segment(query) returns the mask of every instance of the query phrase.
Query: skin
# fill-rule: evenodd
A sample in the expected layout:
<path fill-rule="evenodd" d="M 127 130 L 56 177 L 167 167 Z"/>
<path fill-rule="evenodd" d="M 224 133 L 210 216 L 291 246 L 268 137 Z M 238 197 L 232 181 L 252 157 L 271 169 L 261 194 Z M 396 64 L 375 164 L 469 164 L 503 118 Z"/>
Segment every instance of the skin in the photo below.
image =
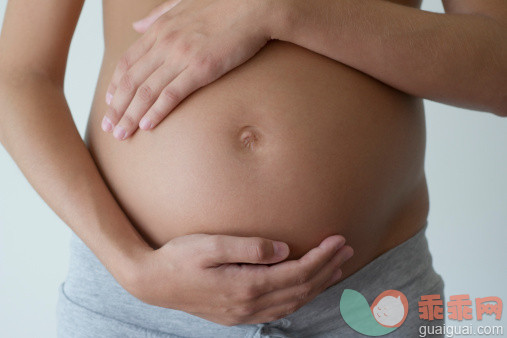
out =
<path fill-rule="evenodd" d="M 423 166 L 425 141 L 424 116 L 420 100 L 401 93 L 348 67 L 299 47 L 282 42 L 271 43 L 245 64 L 196 92 L 176 108 L 170 116 L 149 132 L 141 132 L 121 143 L 100 129 L 103 112 L 107 107 L 103 99 L 115 62 L 139 35 L 117 23 L 115 8 L 110 8 L 107 29 L 109 41 L 122 40 L 121 48 L 107 49 L 86 134 L 87 144 L 107 184 L 135 226 L 153 247 L 158 247 L 175 237 L 196 233 L 263 237 L 285 242 L 290 246 L 290 259 L 297 259 L 330 235 L 342 234 L 355 251 L 355 257 L 343 269 L 346 277 L 383 252 L 414 234 L 426 221 L 428 200 Z M 138 13 L 151 8 L 140 5 L 131 12 Z M 364 96 L 369 100 L 357 100 Z"/>
<path fill-rule="evenodd" d="M 387 244 L 386 245 L 387 248 L 390 245 L 392 245 L 398 241 L 398 242 L 404 238 L 405 237 L 406 238 L 409 233 L 410 235 L 410 231 L 411 231 L 415 230 L 412 228 L 407 231 L 403 232 L 404 231 L 392 231 L 391 241 Z M 250 315 L 254 312 L 260 308 L 258 307 L 253 306 L 250 304 L 242 309 L 245 310 L 242 312 L 244 317 L 245 315 L 247 318 L 249 314 Z M 90 137 L 91 143 L 98 141 L 96 144 L 101 142 L 103 142 L 98 140 L 98 136 L 92 136 L 95 135 L 93 130 L 92 130 L 89 135 L 91 135 L 91 139 Z M 294 19 L 291 19 L 298 16 L 289 16 L 287 20 L 282 20 L 283 22 L 287 22 L 290 24 L 286 27 L 290 27 L 290 25 L 293 21 L 292 20 Z M 137 278 L 137 283 L 133 283 L 139 285 L 141 284 L 141 282 L 146 282 L 146 279 L 142 278 Z M 287 311 L 291 309 L 294 310 L 297 306 L 292 305 L 290 308 L 288 307 L 287 306 L 285 310 Z M 98 120 L 95 118 L 97 114 L 95 114 L 92 118 L 92 122 Z M 111 57 L 108 59 L 110 63 L 110 61 L 115 59 L 116 58 L 114 57 Z M 151 281 L 155 281 L 160 279 L 154 278 L 153 278 L 149 280 Z M 103 157 L 100 157 L 100 154 L 99 156 L 95 156 L 99 158 L 99 160 L 103 160 Z M 9 69 L 9 67 L 5 67 L 5 71 L 7 74 L 7 69 Z M 101 169 L 104 170 L 102 171 L 107 170 L 106 166 Z M 477 99 L 475 98 L 473 98 L 469 100 L 471 101 L 470 102 Z M 27 64 L 30 64 L 30 62 L 26 64 L 21 64 L 26 67 Z M 399 222 L 398 225 L 401 224 L 406 224 L 403 222 Z M 24 99 L 28 99 L 29 98 L 28 94 Z M 121 47 L 116 50 L 121 50 L 124 46 Z M 498 80 L 498 76 L 497 76 L 493 78 Z M 153 240 L 156 240 L 156 237 L 158 236 L 154 236 Z M 475 101 L 477 105 L 478 103 L 480 103 L 479 101 Z M 223 309 L 227 307 L 225 307 L 220 307 L 220 309 Z M 183 96 L 181 95 L 176 98 L 180 98 Z M 239 307 L 233 307 L 236 309 L 241 308 Z M 119 59 L 119 55 L 115 57 L 118 59 Z M 23 67 L 19 67 L 19 69 L 24 69 Z M 106 74 L 108 70 L 106 68 L 105 72 Z M 99 88 L 103 88 L 105 86 L 103 85 Z M 422 201 L 425 199 L 423 198 L 422 199 L 418 199 Z M 395 234 L 402 234 L 397 237 L 396 236 L 398 235 Z M 379 250 L 381 251 L 377 251 L 377 253 L 382 251 L 382 249 Z M 495 103 L 495 107 L 499 105 Z M 308 295 L 308 292 L 304 293 L 302 293 Z M 315 13 L 311 12 L 316 15 L 319 13 Z M 284 35 L 280 34 L 280 38 L 281 37 Z M 53 68 L 55 67 L 49 67 L 49 69 Z M 67 153 L 67 155 L 68 157 L 70 153 Z M 281 33 L 284 30 L 280 30 Z M 39 74 L 41 71 L 39 70 L 38 70 Z M 300 16 L 303 17 L 308 17 L 306 16 Z M 483 73 L 484 78 L 486 78 Z M 421 204 L 422 203 L 420 201 L 419 204 Z M 159 253 L 163 251 L 158 251 Z M 305 282 L 301 283 L 299 284 L 305 284 L 303 283 Z M 160 298 L 156 297 L 154 297 L 158 299 Z M 245 320 L 245 318 L 241 318 L 244 320 Z M 423 205 L 425 203 L 423 202 L 422 202 Z M 460 41 L 458 40 L 458 42 L 462 42 Z M 461 95 L 463 95 L 464 96 L 462 92 Z M 303 45 L 303 43 L 300 44 Z M 44 72 L 44 71 L 41 72 L 45 73 Z M 110 73 L 109 73 L 110 75 L 112 74 Z M 435 84 L 433 83 L 432 83 L 433 85 Z M 101 89 L 98 90 L 101 91 Z M 495 102 L 497 102 L 496 99 Z M 97 125 L 97 123 L 94 124 Z M 108 148 L 104 149 L 107 150 L 107 149 Z M 134 156 L 133 156 L 134 158 L 136 157 Z M 382 248 L 385 249 L 385 248 L 386 247 Z M 252 291 L 251 291 L 252 293 L 254 292 Z M 291 294 L 293 294 L 292 291 Z M 252 294 L 249 295 L 252 296 Z M 191 311 L 189 310 L 188 310 L 189 312 Z M 323 8 L 325 7 L 320 7 Z M 329 12 L 324 12 L 327 13 Z M 399 69 L 398 72 L 399 74 Z M 371 256 L 371 251 L 370 254 Z M 266 284 L 261 284 L 264 285 Z M 241 317 L 236 317 L 239 318 Z"/>
<path fill-rule="evenodd" d="M 156 249 L 150 246 L 140 234 L 122 210 L 106 185 L 91 155 L 73 123 L 63 92 L 63 82 L 69 45 L 83 2 L 79 1 L 60 2 L 56 0 L 37 4 L 30 1 L 9 1 L 0 39 L 0 101 L 3 108 L 0 114 L 0 141 L 44 200 L 90 248 L 123 287 L 138 298 L 152 304 L 179 309 L 225 325 L 273 320 L 299 308 L 341 277 L 340 265 L 352 254 L 352 249 L 344 244 L 344 238 L 338 235 L 330 236 L 301 259 L 274 264 L 284 260 L 289 253 L 286 244 L 263 238 L 198 234 L 176 238 Z M 275 299 L 279 302 L 273 305 L 268 299 Z"/>
<path fill-rule="evenodd" d="M 116 196 L 145 238 L 155 245 L 185 233 L 214 232 L 241 235 L 259 235 L 286 241 L 291 248 L 292 258 L 297 258 L 328 233 L 343 233 L 356 250 L 356 255 L 344 268 L 344 278 L 353 273 L 382 253 L 407 239 L 421 228 L 427 215 L 428 201 L 421 159 L 423 155 L 422 120 L 407 121 L 390 111 L 410 111 L 413 119 L 422 115 L 416 100 L 403 107 L 397 104 L 404 99 L 381 89 L 361 87 L 361 75 L 344 76 L 344 68 L 335 71 L 310 61 L 312 57 L 281 41 L 289 42 L 352 67 L 402 92 L 468 108 L 490 111 L 500 116 L 505 116 L 505 90 L 491 91 L 486 88 L 505 88 L 505 64 L 499 61 L 506 52 L 503 42 L 505 4 L 499 1 L 486 4 L 480 1 L 445 2 L 446 15 L 427 13 L 416 9 L 418 1 L 375 2 L 369 1 L 314 2 L 300 1 L 252 2 L 188 0 L 184 2 L 164 2 L 132 26 L 142 36 L 130 35 L 127 25 L 118 24 L 112 30 L 129 41 L 115 49 L 101 75 L 97 96 L 106 97 L 106 103 L 95 101 L 87 135 L 93 155 Z M 297 188 L 284 186 L 289 196 L 273 193 L 270 198 L 258 196 L 278 181 L 260 180 L 248 181 L 243 191 L 241 183 L 213 185 L 203 174 L 211 172 L 216 177 L 229 167 L 230 156 L 219 156 L 208 166 L 197 163 L 211 154 L 198 151 L 205 144 L 219 154 L 229 152 L 227 146 L 238 140 L 215 137 L 216 133 L 233 134 L 245 124 L 256 126 L 263 133 L 286 140 L 276 154 L 285 165 L 280 172 L 288 172 L 296 166 L 300 170 L 296 180 L 304 187 L 319 187 L 313 178 L 324 177 L 331 179 L 331 195 L 339 196 L 338 201 L 321 196 L 316 199 L 325 204 L 333 200 L 337 206 L 333 212 L 312 207 L 312 199 L 290 197 L 302 196 Z M 357 130 L 335 130 L 335 138 L 325 136 L 325 124 L 338 125 L 341 117 L 359 116 L 358 112 L 374 108 L 366 105 L 355 105 L 358 97 L 370 97 L 389 126 L 376 124 L 380 139 L 388 139 L 395 144 L 411 139 L 414 143 L 403 148 L 378 143 L 376 148 L 360 148 L 360 140 L 373 140 L 366 115 L 359 119 Z M 317 144 L 329 144 L 338 157 L 326 163 L 334 173 L 312 171 L 307 164 L 327 157 L 327 152 L 313 158 L 307 144 L 300 144 L 296 157 L 288 155 L 288 144 L 309 131 L 303 114 L 306 110 L 325 123 L 313 125 L 320 134 Z M 361 172 L 372 180 L 353 177 L 354 168 L 341 166 L 350 159 L 341 140 L 349 140 L 353 154 L 389 151 L 410 154 L 400 162 L 400 172 L 389 177 L 381 160 L 370 168 L 361 167 Z M 311 98 L 316 94 L 304 80 L 318 87 L 338 88 L 342 82 L 358 87 L 332 111 Z M 277 146 L 260 142 L 252 147 L 252 163 L 270 163 L 274 158 L 264 155 Z M 294 70 L 301 64 L 313 70 L 317 79 L 303 72 L 297 73 L 304 81 L 282 81 L 292 73 L 283 71 L 283 64 L 290 64 Z M 99 124 L 120 140 L 131 139 L 126 148 L 115 144 L 97 131 Z M 270 96 L 269 88 L 301 91 L 304 101 L 287 95 Z M 271 124 L 259 113 L 266 107 L 280 118 Z M 194 143 L 183 143 L 185 150 L 175 151 L 177 140 L 191 139 L 187 135 L 199 135 Z M 231 224 L 236 214 L 251 215 L 252 223 Z M 278 222 L 255 218 L 269 210 L 280 217 Z M 230 197 L 235 189 L 248 198 L 245 205 Z M 262 89 L 262 101 L 248 101 L 257 86 Z M 218 196 L 225 202 L 218 210 L 208 203 Z M 193 201 L 183 204 L 183 212 L 169 208 L 182 200 Z M 268 74 L 264 82 L 252 75 L 262 69 Z M 138 125 L 152 133 L 133 137 Z M 229 178 L 245 174 L 243 170 L 232 167 Z M 275 125 L 291 125 L 291 133 L 275 129 Z M 391 134 L 397 128 L 409 130 L 405 136 Z M 336 103 L 338 99 L 325 95 L 323 102 Z M 347 193 L 341 187 L 352 185 L 356 193 Z M 393 99 L 380 110 L 382 98 Z M 323 85 L 325 74 L 336 79 Z M 356 208 L 363 203 L 368 204 L 367 217 L 364 209 Z M 192 215 L 193 222 L 175 216 Z M 148 11 L 148 4 L 131 13 Z M 251 213 L 252 203 L 263 212 Z M 278 166 L 272 165 L 267 172 L 277 172 Z M 389 184 L 397 186 L 397 191 L 384 188 Z M 373 196 L 365 203 L 360 196 Z M 221 13 L 236 13 L 224 19 Z M 235 98 L 230 87 L 240 93 Z M 111 5 L 111 13 L 120 10 Z M 119 183 L 131 182 L 129 188 Z M 159 207 L 146 212 L 153 204 Z M 329 219 L 340 220 L 329 225 Z"/>
<path fill-rule="evenodd" d="M 291 3 L 286 12 L 289 23 L 275 33 L 273 37 L 293 42 L 339 61 L 364 72 L 395 88 L 412 95 L 460 107 L 490 112 L 503 117 L 507 116 L 507 65 L 505 61 L 507 54 L 507 43 L 504 37 L 507 32 L 507 2 L 500 0 L 442 0 L 446 14 L 427 12 L 382 1 L 360 0 L 342 0 L 335 6 L 330 5 L 331 1 L 321 0 L 311 3 L 311 10 L 308 3 L 298 0 L 284 2 Z M 330 26 L 337 28 L 333 30 L 325 29 Z"/>
<path fill-rule="evenodd" d="M 387 1 L 355 0 L 322 0 L 309 2 L 304 0 L 245 1 L 223 0 L 170 0 L 155 8 L 147 17 L 134 23 L 134 29 L 144 34 L 120 59 L 107 90 L 106 100 L 110 106 L 102 122 L 104 131 L 111 131 L 118 140 L 128 139 L 138 127 L 147 130 L 153 128 L 164 118 L 187 96 L 199 88 L 213 81 L 253 56 L 270 38 L 293 43 L 353 67 L 395 88 L 412 95 L 471 109 L 490 111 L 500 116 L 507 116 L 507 66 L 505 62 L 507 47 L 504 37 L 507 32 L 507 4 L 502 0 L 443 0 L 446 14 L 430 13 Z M 220 13 L 236 13 L 223 19 Z M 415 1 L 398 1 L 407 5 Z"/>
<path fill-rule="evenodd" d="M 105 53 L 86 134 L 86 142 L 103 178 L 133 225 L 153 248 L 158 248 L 177 237 L 193 234 L 209 234 L 267 238 L 288 243 L 290 250 L 288 259 L 298 260 L 329 236 L 341 234 L 354 249 L 354 256 L 341 267 L 344 279 L 377 257 L 412 236 L 425 225 L 428 211 L 428 195 L 424 173 L 425 126 L 421 100 L 398 91 L 358 71 L 301 47 L 282 41 L 269 41 L 253 58 L 187 97 L 157 127 L 119 142 L 101 129 L 101 120 L 108 107 L 104 99 L 109 82 L 121 57 L 142 35 L 131 28 L 131 23 L 147 14 L 163 1 L 122 3 L 113 1 L 104 3 Z"/>

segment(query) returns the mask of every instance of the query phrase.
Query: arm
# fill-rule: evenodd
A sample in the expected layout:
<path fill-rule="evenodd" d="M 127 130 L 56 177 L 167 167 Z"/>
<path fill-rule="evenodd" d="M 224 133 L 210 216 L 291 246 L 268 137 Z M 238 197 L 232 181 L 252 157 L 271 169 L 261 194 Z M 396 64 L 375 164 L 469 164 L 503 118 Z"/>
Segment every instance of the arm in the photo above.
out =
<path fill-rule="evenodd" d="M 150 249 L 126 217 L 105 185 L 93 161 L 74 124 L 63 93 L 63 82 L 68 51 L 73 32 L 84 1 L 48 1 L 38 4 L 31 1 L 9 1 L 0 40 L 0 141 L 16 162 L 29 181 L 47 203 L 91 249 L 120 282 L 126 281 L 127 266 L 137 255 Z"/>
<path fill-rule="evenodd" d="M 252 1 L 220 0 L 168 0 L 153 10 L 148 16 L 133 24 L 134 30 L 144 34 L 123 56 L 116 68 L 109 86 L 106 101 L 109 107 L 101 127 L 107 132 L 114 131 L 113 135 L 120 140 L 130 137 L 138 127 L 144 130 L 152 129 L 162 120 L 186 97 L 199 88 L 208 84 L 249 59 L 270 39 L 284 40 L 301 46 L 355 68 L 391 86 L 409 94 L 462 107 L 493 112 L 500 116 L 507 116 L 507 39 L 507 2 L 503 0 L 443 0 L 447 14 L 438 14 L 379 0 L 274 0 Z"/>
<path fill-rule="evenodd" d="M 466 108 L 489 111 L 501 116 L 507 116 L 507 2 L 503 0 L 443 0 L 447 14 L 439 14 L 377 0 L 281 0 L 277 2 L 281 19 L 275 21 L 272 38 L 291 42 L 332 58 L 359 70 L 381 81 L 409 94 Z"/>

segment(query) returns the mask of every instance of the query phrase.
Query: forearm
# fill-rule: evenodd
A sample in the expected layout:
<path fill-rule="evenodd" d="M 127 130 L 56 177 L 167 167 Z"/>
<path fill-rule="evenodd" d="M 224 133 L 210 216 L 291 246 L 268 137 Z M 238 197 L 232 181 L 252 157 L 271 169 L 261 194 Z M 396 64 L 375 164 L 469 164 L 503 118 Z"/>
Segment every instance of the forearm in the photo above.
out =
<path fill-rule="evenodd" d="M 507 62 L 507 52 L 506 27 L 488 16 L 474 15 L 437 14 L 378 0 L 283 0 L 281 10 L 285 20 L 279 20 L 274 25 L 273 38 L 291 42 L 353 67 L 391 86 L 409 94 L 462 107 L 493 112 L 499 115 L 507 115 Z"/>
<path fill-rule="evenodd" d="M 44 77 L 31 74 L 17 74 L 15 79 L 4 72 L 0 74 L 0 140 L 32 185 L 45 201 L 60 217 L 91 249 L 114 276 L 126 280 L 126 268 L 130 262 L 150 248 L 131 224 L 107 188 L 94 163 L 74 124 L 63 94 L 63 89 Z"/>

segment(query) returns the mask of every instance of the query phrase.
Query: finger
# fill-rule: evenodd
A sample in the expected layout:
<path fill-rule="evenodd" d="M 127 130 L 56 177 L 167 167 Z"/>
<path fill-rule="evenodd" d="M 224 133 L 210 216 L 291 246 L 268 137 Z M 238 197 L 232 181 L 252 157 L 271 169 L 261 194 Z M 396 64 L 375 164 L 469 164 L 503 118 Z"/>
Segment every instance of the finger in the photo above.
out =
<path fill-rule="evenodd" d="M 298 260 L 294 260 L 280 263 L 271 266 L 267 269 L 261 270 L 257 270 L 252 278 L 262 281 L 262 287 L 264 294 L 276 290 L 285 289 L 291 286 L 303 284 L 309 280 L 325 265 L 333 258 L 336 253 L 345 244 L 345 237 L 338 235 L 333 235 L 324 239 L 318 247 L 312 249 L 306 254 Z"/>
<path fill-rule="evenodd" d="M 167 1 L 156 7 L 144 18 L 133 23 L 133 27 L 136 31 L 140 33 L 144 33 L 159 17 L 166 13 L 178 4 L 182 0 L 173 0 L 171 1 Z"/>
<path fill-rule="evenodd" d="M 118 124 L 117 128 L 122 128 L 125 132 L 125 138 L 133 134 L 138 127 L 145 130 L 154 127 L 150 124 L 144 124 L 140 123 L 141 118 L 143 117 L 159 96 L 166 84 L 173 80 L 176 75 L 174 67 L 168 64 L 164 64 L 155 70 L 148 78 L 145 82 L 140 85 L 132 99 L 128 95 L 124 99 L 131 101 Z"/>
<path fill-rule="evenodd" d="M 196 75 L 188 69 L 191 67 L 186 67 L 177 77 L 164 88 L 156 101 L 150 108 L 141 121 L 141 125 L 154 127 L 164 119 L 181 101 L 193 92 L 206 84 L 202 80 L 202 75 Z"/>
<path fill-rule="evenodd" d="M 326 282 L 324 284 L 324 290 L 332 286 L 338 282 L 342 277 L 342 271 L 341 266 L 347 261 L 354 255 L 354 251 L 352 247 L 348 246 L 344 246 L 341 250 L 340 248 L 341 261 L 338 262 L 338 265 L 340 268 L 334 271 L 331 278 Z"/>
<path fill-rule="evenodd" d="M 258 237 L 241 237 L 222 235 L 214 235 L 206 241 L 207 247 L 202 253 L 203 258 L 202 262 L 205 267 L 212 267 L 227 263 L 242 263 L 269 264 L 281 261 L 287 257 L 289 253 L 289 248 L 287 244 L 283 242 L 275 241 Z"/>
<path fill-rule="evenodd" d="M 342 247 L 332 260 L 308 283 L 309 289 L 305 285 L 301 286 L 293 286 L 287 289 L 274 291 L 254 299 L 254 303 L 245 303 L 237 307 L 244 319 L 240 318 L 238 323 L 245 324 L 254 324 L 272 321 L 282 318 L 296 311 L 303 306 L 311 301 L 330 286 L 338 282 L 342 274 L 340 267 L 354 252 L 349 246 Z M 204 318 L 204 314 L 198 313 L 190 313 Z M 214 321 L 211 316 L 207 319 Z M 216 318 L 217 321 L 222 318 Z"/>
<path fill-rule="evenodd" d="M 341 278 L 342 272 L 341 268 L 342 264 L 353 256 L 353 249 L 349 246 L 345 246 L 340 248 L 333 258 L 320 269 L 318 273 L 305 283 L 287 288 L 270 292 L 256 298 L 255 303 L 255 308 L 259 309 L 258 313 L 264 313 L 274 315 L 278 314 L 277 309 L 278 305 L 289 304 L 293 304 L 297 303 L 299 308 L 310 301 L 330 286 L 334 284 Z"/>
<path fill-rule="evenodd" d="M 106 116 L 111 124 L 115 127 L 113 133 L 117 139 L 124 139 L 128 136 L 125 127 L 131 125 L 133 121 L 124 120 L 122 125 L 118 124 L 122 119 L 126 110 L 141 84 L 160 67 L 163 62 L 162 56 L 157 56 L 156 53 L 148 53 L 132 66 L 133 67 L 126 72 L 120 81 L 118 87 L 115 92 L 113 99 L 106 112 Z M 133 124 L 137 127 L 137 122 Z"/>
<path fill-rule="evenodd" d="M 236 322 L 244 324 L 267 322 L 282 318 L 294 312 L 312 300 L 321 293 L 329 286 L 337 282 L 341 277 L 341 267 L 344 261 L 352 256 L 353 252 L 352 247 L 346 246 L 338 250 L 334 257 L 309 281 L 303 285 L 298 285 L 259 296 L 256 296 L 254 290 L 249 283 L 253 280 L 243 281 L 242 292 L 233 292 L 237 296 L 243 294 L 238 300 L 242 299 L 234 309 L 235 314 L 237 317 Z M 241 274 L 242 269 L 248 270 L 253 269 L 258 270 L 268 269 L 269 267 L 265 265 L 245 265 L 225 264 L 230 267 L 225 268 L 232 274 L 230 278 L 226 278 L 226 280 L 235 280 L 237 285 L 238 278 Z M 244 292 L 246 287 L 250 291 Z M 233 289 L 231 284 L 228 289 Z M 219 268 L 226 266 L 222 265 Z"/>
<path fill-rule="evenodd" d="M 138 60 L 149 52 L 154 45 L 155 39 L 152 37 L 143 36 L 143 37 L 134 42 L 130 48 L 129 48 L 118 62 L 116 66 L 106 92 L 106 102 L 109 106 L 115 93 L 117 87 L 120 80 L 123 76 Z"/>
<path fill-rule="evenodd" d="M 260 296 L 254 296 L 254 292 L 250 292 L 249 299 L 243 297 L 244 301 L 235 308 L 239 322 L 247 324 L 273 321 L 284 317 L 294 312 L 312 300 L 322 292 L 330 285 L 336 283 L 341 277 L 341 271 L 340 267 L 353 253 L 352 249 L 348 246 L 341 248 L 329 262 L 310 280 L 306 283 L 275 291 Z M 247 281 L 242 288 L 252 288 Z"/>

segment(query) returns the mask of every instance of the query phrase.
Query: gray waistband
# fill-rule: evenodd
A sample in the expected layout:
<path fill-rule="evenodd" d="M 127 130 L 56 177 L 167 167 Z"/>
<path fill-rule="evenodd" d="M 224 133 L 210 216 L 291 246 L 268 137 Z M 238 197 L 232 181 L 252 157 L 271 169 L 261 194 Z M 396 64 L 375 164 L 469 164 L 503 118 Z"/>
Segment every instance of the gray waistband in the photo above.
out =
<path fill-rule="evenodd" d="M 410 305 L 415 308 L 420 295 L 443 292 L 443 280 L 433 269 L 431 256 L 425 234 L 427 223 L 419 232 L 404 242 L 379 256 L 360 270 L 341 282 L 327 289 L 313 300 L 294 313 L 280 320 L 266 324 L 273 330 L 283 330 L 304 335 L 310 333 L 314 334 L 317 327 L 324 332 L 333 332 L 341 328 L 348 328 L 341 318 L 339 310 L 339 300 L 344 289 L 352 289 L 360 292 L 370 304 L 382 291 L 393 289 L 401 291 L 406 295 Z M 156 307 L 143 303 L 126 292 L 114 279 L 89 249 L 76 235 L 72 234 L 70 252 L 70 266 L 64 290 L 70 300 L 81 307 L 127 323 L 162 332 L 171 332 L 177 329 L 181 336 L 193 337 L 196 330 L 211 330 L 226 337 L 232 332 L 241 333 L 247 329 L 251 330 L 253 325 L 242 325 L 232 328 L 219 325 L 185 313 L 180 311 Z M 410 315 L 414 319 L 418 318 L 417 311 L 413 309 Z"/>

